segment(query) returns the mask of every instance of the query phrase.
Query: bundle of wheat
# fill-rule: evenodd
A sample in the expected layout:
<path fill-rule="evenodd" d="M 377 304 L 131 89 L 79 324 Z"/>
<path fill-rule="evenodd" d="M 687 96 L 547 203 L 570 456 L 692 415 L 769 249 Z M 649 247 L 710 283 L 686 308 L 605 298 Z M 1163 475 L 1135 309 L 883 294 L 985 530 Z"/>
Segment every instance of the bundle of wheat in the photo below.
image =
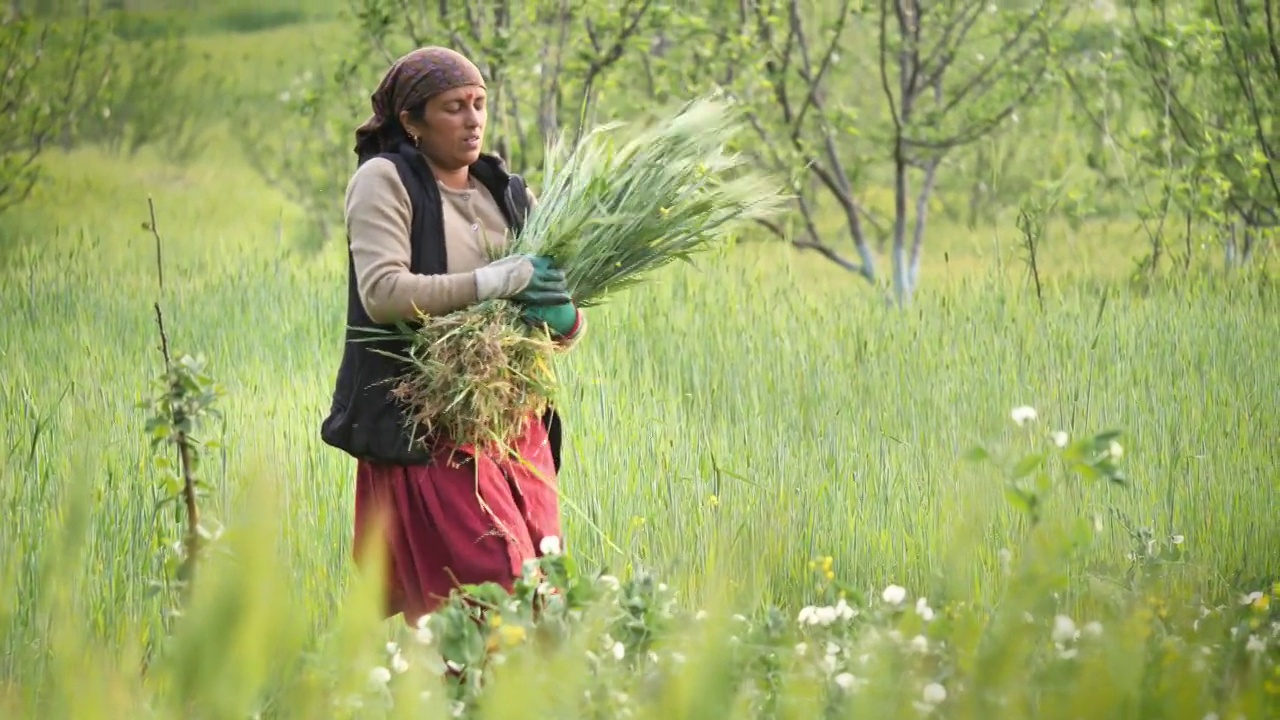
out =
<path fill-rule="evenodd" d="M 726 151 L 726 145 L 742 125 L 731 104 L 707 97 L 622 141 L 616 137 L 624 125 L 612 124 L 593 130 L 572 146 L 563 136 L 546 153 L 543 191 L 521 234 L 502 252 L 548 256 L 564 272 L 571 296 L 578 307 L 595 306 L 614 293 L 643 280 L 648 273 L 671 262 L 717 246 L 751 222 L 776 215 L 787 199 L 778 186 L 748 167 L 744 158 Z M 423 315 L 413 329 L 407 372 L 394 384 L 393 395 L 407 406 L 415 428 L 481 449 L 501 449 L 521 431 L 527 419 L 544 411 L 557 389 L 552 357 L 560 346 L 544 331 L 521 321 L 519 306 L 505 300 L 490 300 L 461 311 L 441 316 Z"/>

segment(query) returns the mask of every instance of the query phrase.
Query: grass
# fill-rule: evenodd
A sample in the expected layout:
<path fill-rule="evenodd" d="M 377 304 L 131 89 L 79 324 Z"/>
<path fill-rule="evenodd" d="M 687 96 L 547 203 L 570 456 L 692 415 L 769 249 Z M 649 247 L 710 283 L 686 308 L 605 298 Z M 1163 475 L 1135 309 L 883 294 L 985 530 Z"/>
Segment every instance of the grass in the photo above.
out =
<path fill-rule="evenodd" d="M 836 576 L 863 591 L 897 584 L 957 613 L 938 631 L 946 657 L 857 669 L 863 639 L 828 628 L 805 642 L 840 644 L 842 669 L 874 679 L 858 703 L 877 716 L 910 712 L 925 683 L 943 678 L 953 717 L 991 717 L 967 683 L 1004 697 L 1003 717 L 1203 717 L 1210 707 L 1264 716 L 1269 670 L 1229 654 L 1213 658 L 1246 688 L 1220 702 L 1191 664 L 1205 631 L 1188 630 L 1201 605 L 1226 604 L 1280 576 L 1276 437 L 1280 437 L 1280 314 L 1266 281 L 1208 272 L 1186 283 L 1126 283 L 1130 257 L 1142 251 L 1130 227 L 1049 228 L 1045 308 L 1040 310 L 1021 270 L 1013 225 L 976 231 L 935 224 L 915 305 L 905 313 L 886 309 L 868 285 L 812 256 L 759 242 L 701 260 L 701 271 L 677 266 L 591 310 L 591 331 L 560 371 L 567 392 L 566 545 L 579 564 L 636 582 L 635 571 L 653 568 L 687 608 L 781 604 L 790 618 L 816 598 L 810 558 L 831 555 Z M 298 216 L 221 144 L 195 164 L 176 168 L 147 152 L 128 165 L 90 150 L 49 157 L 50 183 L 4 226 L 30 243 L 3 259 L 0 397 L 0 577 L 0 717 L 49 717 L 248 717 L 265 696 L 271 716 L 314 717 L 365 683 L 362 669 L 385 660 L 350 558 L 352 464 L 317 438 L 341 350 L 345 261 L 340 246 L 318 256 L 295 255 L 280 239 Z M 151 304 L 157 298 L 153 239 L 140 226 L 153 195 L 165 244 L 163 304 L 174 350 L 205 353 L 226 389 L 225 424 L 206 431 L 225 443 L 204 470 L 215 486 L 208 510 L 229 525 L 233 564 L 216 564 L 168 661 L 143 684 L 133 671 L 162 607 L 146 590 L 158 573 L 154 472 L 137 402 L 161 368 Z M 711 717 L 735 706 L 727 636 L 749 637 L 733 624 L 669 636 L 697 669 L 653 689 L 639 671 L 610 670 L 591 681 L 577 649 L 537 667 L 513 654 L 513 672 L 497 685 L 489 716 L 570 715 L 583 689 L 611 688 L 649 699 L 636 716 Z M 1129 488 L 1066 483 L 1050 497 L 1045 526 L 1033 531 L 1005 500 L 1003 475 L 957 461 L 975 443 L 1013 452 L 1059 428 L 1074 436 L 1119 427 Z M 1106 642 L 1082 654 L 1077 670 L 1020 663 L 1026 652 L 1053 653 L 1048 630 L 1054 612 L 1105 620 Z M 1081 517 L 1102 514 L 1097 539 L 1052 582 L 1034 573 L 1005 576 L 1001 550 L 1036 559 Z M 1119 523 L 1125 518 L 1163 540 L 1181 535 L 1181 561 L 1153 567 L 1128 559 L 1138 545 Z M 786 689 L 797 714 L 833 676 L 799 674 Z M 1169 605 L 1177 652 L 1152 637 L 1152 595 Z M 1040 623 L 1028 631 L 1009 619 L 1048 596 L 1047 582 L 1062 603 L 1034 608 Z M 556 674 L 573 693 L 536 693 L 523 683 Z M 1014 427 L 1008 411 L 1025 403 L 1040 411 L 1032 429 Z M 872 626 L 916 633 L 910 612 L 878 618 Z M 769 637 L 767 620 L 752 614 L 752 638 Z M 1133 568 L 1144 569 L 1139 592 L 1126 585 Z"/>

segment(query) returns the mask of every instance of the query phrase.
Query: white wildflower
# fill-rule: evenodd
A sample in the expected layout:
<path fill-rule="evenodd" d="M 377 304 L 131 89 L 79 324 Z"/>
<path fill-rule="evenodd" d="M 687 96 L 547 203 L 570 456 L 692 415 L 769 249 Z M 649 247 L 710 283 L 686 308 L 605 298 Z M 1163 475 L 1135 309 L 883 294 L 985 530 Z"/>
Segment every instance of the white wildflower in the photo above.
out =
<path fill-rule="evenodd" d="M 391 673 L 386 667 L 380 666 L 376 666 L 369 671 L 369 680 L 372 685 L 379 686 L 387 685 L 391 678 Z"/>
<path fill-rule="evenodd" d="M 389 655 L 396 655 L 399 651 L 399 647 L 397 643 L 392 641 L 386 643 L 385 647 L 386 651 Z"/>
<path fill-rule="evenodd" d="M 832 657 L 837 656 L 840 652 L 840 646 L 833 642 L 827 642 L 825 647 L 825 651 L 826 655 Z"/>
<path fill-rule="evenodd" d="M 740 614 L 736 614 L 732 616 L 732 619 L 738 622 L 745 623 L 747 622 L 747 618 Z"/>
<path fill-rule="evenodd" d="M 859 683 L 858 678 L 847 672 L 842 672 L 835 676 L 834 681 L 844 692 L 856 692 Z"/>
<path fill-rule="evenodd" d="M 1239 601 L 1240 605 L 1248 605 L 1253 603 L 1263 597 L 1263 593 L 1260 591 L 1254 591 L 1241 597 Z"/>
<path fill-rule="evenodd" d="M 935 614 L 932 608 L 930 608 L 926 598 L 921 597 L 917 599 L 915 611 L 924 621 L 928 622 L 932 620 Z"/>
<path fill-rule="evenodd" d="M 1054 626 L 1052 634 L 1052 638 L 1055 643 L 1064 643 L 1072 641 L 1078 638 L 1080 634 L 1073 620 L 1068 616 L 1059 614 L 1054 619 Z"/>
<path fill-rule="evenodd" d="M 708 616 L 707 610 L 698 610 L 695 614 L 695 620 L 701 621 L 706 619 Z M 805 609 L 811 609 L 810 607 Z"/>
<path fill-rule="evenodd" d="M 896 605 L 904 601 L 907 595 L 906 589 L 900 586 L 891 584 L 884 589 L 882 593 L 882 598 L 885 603 Z"/>
<path fill-rule="evenodd" d="M 1260 654 L 1266 651 L 1266 644 L 1264 639 L 1254 634 L 1250 634 L 1249 638 L 1246 645 L 1246 651 Z"/>
<path fill-rule="evenodd" d="M 1073 647 L 1074 648 L 1063 649 L 1059 649 L 1058 654 L 1059 657 L 1064 660 L 1069 660 L 1075 658 L 1078 654 L 1078 649 Z"/>
<path fill-rule="evenodd" d="M 1179 545 L 1185 542 L 1185 536 L 1180 534 L 1175 534 L 1170 537 L 1170 542 L 1175 545 Z"/>
<path fill-rule="evenodd" d="M 609 575 L 601 575 L 598 579 L 599 582 L 607 587 L 612 591 L 618 591 L 620 588 L 620 582 L 615 576 Z"/>
<path fill-rule="evenodd" d="M 1118 459 L 1123 455 L 1124 449 L 1119 443 L 1114 440 L 1110 442 L 1108 450 L 1109 455 L 1113 458 Z"/>
<path fill-rule="evenodd" d="M 794 650 L 797 655 L 802 656 L 806 654 L 808 650 L 808 646 L 807 643 L 801 642 L 795 645 Z"/>
<path fill-rule="evenodd" d="M 615 642 L 611 648 L 611 653 L 616 660 L 622 660 L 625 656 L 626 650 L 624 645 L 620 642 Z"/>
<path fill-rule="evenodd" d="M 911 641 L 910 646 L 912 650 L 921 653 L 927 652 L 929 647 L 928 640 L 924 635 L 916 635 Z"/>
<path fill-rule="evenodd" d="M 1084 634 L 1094 637 L 1101 637 L 1103 633 L 1103 627 L 1101 623 L 1097 621 L 1091 621 L 1084 626 Z"/>
<path fill-rule="evenodd" d="M 835 607 L 835 614 L 841 619 L 846 620 L 850 620 L 858 614 L 856 609 L 852 608 L 842 597 Z"/>
<path fill-rule="evenodd" d="M 1013 408 L 1010 413 L 1012 420 L 1019 426 L 1023 426 L 1028 422 L 1036 420 L 1038 416 L 1034 407 L 1024 405 Z"/>
<path fill-rule="evenodd" d="M 947 694 L 945 687 L 940 684 L 935 682 L 925 686 L 922 693 L 923 700 L 932 705 L 936 705 L 945 701 Z"/>
<path fill-rule="evenodd" d="M 798 618 L 798 622 L 807 625 L 820 625 L 824 626 L 829 625 L 835 620 L 840 613 L 835 607 L 827 606 L 807 606 L 800 611 Z"/>
<path fill-rule="evenodd" d="M 543 555 L 553 556 L 561 554 L 562 548 L 559 536 L 550 535 L 542 538 L 539 545 L 539 549 Z"/>
<path fill-rule="evenodd" d="M 452 708 L 452 717 L 459 718 L 465 713 L 466 707 L 464 703 L 460 701 L 454 701 Z"/>
<path fill-rule="evenodd" d="M 1069 435 L 1063 431 L 1056 431 L 1051 434 L 1051 438 L 1054 445 L 1060 448 L 1065 448 L 1069 441 Z"/>
<path fill-rule="evenodd" d="M 393 670 L 398 674 L 402 674 L 409 670 L 409 663 L 405 659 L 401 653 L 397 652 L 391 657 L 391 665 Z"/>

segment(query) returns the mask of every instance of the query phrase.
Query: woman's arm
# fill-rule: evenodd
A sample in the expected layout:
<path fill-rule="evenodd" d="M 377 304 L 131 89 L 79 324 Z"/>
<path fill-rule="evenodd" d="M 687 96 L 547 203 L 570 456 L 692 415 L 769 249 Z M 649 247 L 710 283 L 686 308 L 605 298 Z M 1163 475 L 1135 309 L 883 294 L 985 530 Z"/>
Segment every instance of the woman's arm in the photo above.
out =
<path fill-rule="evenodd" d="M 415 319 L 418 312 L 435 315 L 444 314 L 467 307 L 478 300 L 476 272 L 429 275 L 414 274 L 410 271 L 412 204 L 394 164 L 389 160 L 374 158 L 362 165 L 353 176 L 347 188 L 345 208 L 346 224 L 360 299 L 371 320 L 381 324 Z"/>

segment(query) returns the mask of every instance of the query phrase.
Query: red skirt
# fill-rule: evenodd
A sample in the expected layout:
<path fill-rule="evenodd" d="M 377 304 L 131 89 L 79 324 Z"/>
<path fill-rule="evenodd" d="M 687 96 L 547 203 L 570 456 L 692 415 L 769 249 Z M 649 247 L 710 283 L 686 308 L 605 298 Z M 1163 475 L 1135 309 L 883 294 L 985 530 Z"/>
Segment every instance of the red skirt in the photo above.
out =
<path fill-rule="evenodd" d="M 410 466 L 387 465 L 360 461 L 357 466 L 354 533 L 356 561 L 368 550 L 382 553 L 386 570 L 386 617 L 402 613 L 407 624 L 436 609 L 457 585 L 495 582 L 510 591 L 526 560 L 540 556 L 539 545 L 545 536 L 561 536 L 556 474 L 544 425 L 535 417 L 513 446 L 520 458 L 478 456 L 469 448 L 442 445 L 430 465 Z"/>

